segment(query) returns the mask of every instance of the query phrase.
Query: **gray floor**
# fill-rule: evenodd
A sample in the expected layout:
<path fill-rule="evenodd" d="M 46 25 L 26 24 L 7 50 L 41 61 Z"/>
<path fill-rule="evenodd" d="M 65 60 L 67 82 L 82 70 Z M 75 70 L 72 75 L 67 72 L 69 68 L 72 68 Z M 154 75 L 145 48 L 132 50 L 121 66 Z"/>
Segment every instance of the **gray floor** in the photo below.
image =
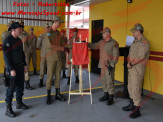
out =
<path fill-rule="evenodd" d="M 65 102 L 55 101 L 53 95 L 53 101 L 52 105 L 47 105 L 45 104 L 46 100 L 46 97 L 40 95 L 46 95 L 46 89 L 45 87 L 41 88 L 38 88 L 38 76 L 31 75 L 31 86 L 35 86 L 35 90 L 30 91 L 25 89 L 24 94 L 24 98 L 28 98 L 23 101 L 30 106 L 30 110 L 16 110 L 15 107 L 15 100 L 13 103 L 13 110 L 16 112 L 17 116 L 16 118 L 9 118 L 4 115 L 5 111 L 5 103 L 3 102 L 5 98 L 5 88 L 2 83 L 2 81 L 1 80 L 0 89 L 0 122 L 11 122 L 9 121 L 16 122 L 61 122 L 133 122 L 157 122 L 163 122 L 163 102 L 159 100 L 152 100 L 150 99 L 144 102 L 143 106 L 141 108 L 142 117 L 135 119 L 137 120 L 132 120 L 128 118 L 129 112 L 124 112 L 120 109 L 125 105 L 128 104 L 128 100 L 124 99 L 118 98 L 115 99 L 115 104 L 111 106 L 107 106 L 104 102 L 99 102 L 98 100 L 103 94 L 102 89 L 100 88 L 92 90 L 93 94 L 93 103 L 91 106 L 90 101 L 90 97 L 88 96 L 81 97 L 79 96 L 71 96 L 71 104 L 69 105 Z M 96 79 L 99 79 L 99 75 L 91 74 L 92 85 L 94 89 L 95 88 L 101 86 L 101 83 Z M 67 92 L 69 87 L 66 85 L 67 81 L 67 79 L 62 79 L 61 84 L 61 92 Z M 84 88 L 89 88 L 88 85 L 88 73 L 84 71 L 83 73 Z M 74 83 L 74 80 L 73 82 L 73 90 L 78 89 L 78 85 Z M 116 91 L 122 90 L 122 87 L 118 86 L 116 86 Z M 55 93 L 55 90 L 53 86 L 52 93 Z M 69 97 L 67 93 L 63 94 L 67 97 Z M 115 82 L 115 84 L 119 84 L 119 82 Z M 45 81 L 44 84 L 45 86 Z"/>

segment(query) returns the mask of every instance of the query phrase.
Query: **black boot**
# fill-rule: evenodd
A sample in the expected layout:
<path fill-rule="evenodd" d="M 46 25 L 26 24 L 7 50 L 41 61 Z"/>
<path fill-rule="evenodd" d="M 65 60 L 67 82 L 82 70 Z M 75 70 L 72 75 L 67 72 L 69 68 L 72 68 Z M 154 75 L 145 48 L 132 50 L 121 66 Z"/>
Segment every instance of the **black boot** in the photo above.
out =
<path fill-rule="evenodd" d="M 16 109 L 22 109 L 25 110 L 30 108 L 21 101 L 19 102 L 17 102 L 16 107 Z"/>
<path fill-rule="evenodd" d="M 99 99 L 99 101 L 104 101 L 108 100 L 109 96 L 108 92 L 104 92 L 104 96 Z"/>
<path fill-rule="evenodd" d="M 66 71 L 63 71 L 63 75 L 62 78 L 67 78 L 65 72 Z"/>
<path fill-rule="evenodd" d="M 39 88 L 43 87 L 43 79 L 40 79 L 39 87 L 41 87 Z"/>
<path fill-rule="evenodd" d="M 132 112 L 129 116 L 130 118 L 134 119 L 141 116 L 140 109 L 139 111 L 140 107 L 141 106 L 134 106 L 134 108 Z"/>
<path fill-rule="evenodd" d="M 70 77 L 68 77 L 68 80 L 67 85 L 70 85 Z"/>
<path fill-rule="evenodd" d="M 30 85 L 29 80 L 24 82 L 26 83 L 26 89 L 30 90 L 34 90 L 33 89 Z"/>
<path fill-rule="evenodd" d="M 60 93 L 60 88 L 56 88 L 56 97 L 55 98 L 56 100 L 65 101 L 67 99 L 62 95 Z"/>
<path fill-rule="evenodd" d="M 34 72 L 33 73 L 34 75 L 38 75 L 37 70 L 36 72 L 36 68 L 34 68 Z"/>
<path fill-rule="evenodd" d="M 124 107 L 122 107 L 122 110 L 125 111 L 132 111 L 134 108 L 134 104 L 132 99 L 130 99 L 130 101 L 129 105 L 128 105 Z"/>
<path fill-rule="evenodd" d="M 49 105 L 51 104 L 51 90 L 47 90 L 47 99 L 46 104 Z"/>
<path fill-rule="evenodd" d="M 52 80 L 52 85 L 54 85 L 54 80 Z"/>
<path fill-rule="evenodd" d="M 109 95 L 109 98 L 106 103 L 108 105 L 112 105 L 114 102 L 113 97 L 114 99 L 114 95 Z"/>
<path fill-rule="evenodd" d="M 76 79 L 75 83 L 79 83 L 79 79 L 77 75 L 76 77 Z"/>
<path fill-rule="evenodd" d="M 11 105 L 7 105 L 6 111 L 5 115 L 12 118 L 16 116 L 15 112 L 12 110 L 12 106 Z"/>
<path fill-rule="evenodd" d="M 45 70 L 45 74 L 47 74 L 47 67 Z"/>

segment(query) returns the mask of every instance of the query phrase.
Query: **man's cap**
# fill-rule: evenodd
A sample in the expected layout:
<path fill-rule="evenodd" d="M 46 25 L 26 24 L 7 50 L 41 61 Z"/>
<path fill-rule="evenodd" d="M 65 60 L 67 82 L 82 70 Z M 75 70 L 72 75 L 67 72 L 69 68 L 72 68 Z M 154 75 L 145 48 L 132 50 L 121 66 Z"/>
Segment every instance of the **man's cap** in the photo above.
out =
<path fill-rule="evenodd" d="M 111 33 L 111 29 L 107 27 L 106 27 L 100 32 L 103 33 L 107 32 Z"/>
<path fill-rule="evenodd" d="M 63 33 L 67 32 L 63 29 L 61 29 L 61 32 Z"/>
<path fill-rule="evenodd" d="M 45 23 L 44 26 L 44 28 L 49 28 L 49 26 L 50 28 L 49 23 Z"/>
<path fill-rule="evenodd" d="M 24 23 L 24 20 L 20 19 L 19 22 L 20 23 Z"/>
<path fill-rule="evenodd" d="M 32 27 L 30 27 L 29 30 L 34 30 L 34 28 Z"/>
<path fill-rule="evenodd" d="M 72 31 L 74 32 L 78 32 L 78 28 L 73 28 Z"/>
<path fill-rule="evenodd" d="M 12 20 L 6 25 L 10 26 L 14 21 L 15 20 Z"/>
<path fill-rule="evenodd" d="M 64 23 L 64 20 L 63 22 L 59 16 L 54 16 L 53 21 L 59 21 L 60 23 Z"/>
<path fill-rule="evenodd" d="M 8 27 L 8 31 L 12 31 L 10 30 L 14 29 L 21 27 L 24 27 L 18 22 L 13 22 L 9 28 Z"/>
<path fill-rule="evenodd" d="M 139 23 L 137 23 L 137 25 L 136 23 L 130 31 L 133 32 L 137 31 L 138 30 L 144 30 L 144 27 Z"/>

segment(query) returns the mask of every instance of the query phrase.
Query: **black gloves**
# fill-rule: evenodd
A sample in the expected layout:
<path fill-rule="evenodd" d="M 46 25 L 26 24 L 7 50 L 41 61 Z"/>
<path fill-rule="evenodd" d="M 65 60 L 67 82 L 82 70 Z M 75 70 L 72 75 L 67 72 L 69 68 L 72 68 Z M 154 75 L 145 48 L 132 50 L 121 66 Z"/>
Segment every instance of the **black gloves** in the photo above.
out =
<path fill-rule="evenodd" d="M 10 80 L 9 77 L 9 72 L 7 68 L 4 69 L 4 74 L 3 78 L 5 86 L 8 87 L 9 85 Z"/>
<path fill-rule="evenodd" d="M 113 69 L 113 67 L 109 65 L 108 67 L 108 71 L 111 72 Z"/>

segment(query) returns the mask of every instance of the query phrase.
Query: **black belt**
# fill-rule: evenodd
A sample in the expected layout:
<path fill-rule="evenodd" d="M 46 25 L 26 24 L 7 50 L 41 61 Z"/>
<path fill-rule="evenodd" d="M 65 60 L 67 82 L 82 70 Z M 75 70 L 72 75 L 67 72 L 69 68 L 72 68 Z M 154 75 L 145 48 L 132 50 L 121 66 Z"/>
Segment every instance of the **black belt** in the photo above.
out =
<path fill-rule="evenodd" d="M 14 65 L 14 68 L 20 67 L 25 65 L 23 64 L 25 63 L 22 63 Z"/>

